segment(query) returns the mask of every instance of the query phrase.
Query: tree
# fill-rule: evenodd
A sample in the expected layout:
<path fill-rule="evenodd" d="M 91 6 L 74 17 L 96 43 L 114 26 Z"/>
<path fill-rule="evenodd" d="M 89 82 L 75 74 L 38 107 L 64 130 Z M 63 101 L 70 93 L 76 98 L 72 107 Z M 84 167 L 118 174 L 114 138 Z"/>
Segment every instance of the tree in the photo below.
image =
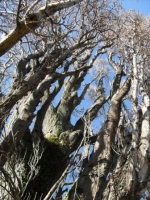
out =
<path fill-rule="evenodd" d="M 0 105 L 1 113 L 0 117 L 1 127 L 0 162 L 0 173 L 1 181 L 0 188 L 3 199 L 34 199 L 38 200 L 59 199 L 87 199 L 140 199 L 144 192 L 149 190 L 149 126 L 150 122 L 149 69 L 149 29 L 150 19 L 132 11 L 125 12 L 118 1 L 106 0 L 99 0 L 83 1 L 79 0 L 59 1 L 21 1 L 8 1 L 0 2 L 1 12 L 0 20 L 2 25 L 0 30 L 2 39 L 0 43 L 1 67 L 1 94 Z M 98 131 L 92 127 L 94 120 L 98 120 Z M 87 99 L 90 105 L 83 106 Z"/>

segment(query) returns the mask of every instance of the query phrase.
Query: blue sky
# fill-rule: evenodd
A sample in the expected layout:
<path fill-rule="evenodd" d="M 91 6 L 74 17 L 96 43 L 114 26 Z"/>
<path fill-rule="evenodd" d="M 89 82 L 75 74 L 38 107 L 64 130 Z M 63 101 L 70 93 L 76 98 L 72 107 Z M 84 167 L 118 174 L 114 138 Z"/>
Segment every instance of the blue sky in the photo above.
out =
<path fill-rule="evenodd" d="M 139 11 L 144 15 L 150 15 L 150 0 L 122 0 L 123 7 L 126 9 L 130 9 L 134 10 Z"/>
<path fill-rule="evenodd" d="M 150 15 L 150 0 L 122 0 L 123 8 L 127 10 L 129 9 L 131 10 L 135 10 L 140 12 L 144 15 Z M 101 124 L 103 121 L 104 117 L 99 117 L 95 119 L 92 123 L 92 127 L 93 127 L 95 132 L 97 132 L 100 128 Z M 92 103 L 87 97 L 87 95 L 83 101 L 82 100 L 81 106 L 80 104 L 77 108 L 78 110 L 82 110 L 80 109 L 83 108 L 83 104 L 85 109 L 84 112 Z M 75 118 L 74 113 L 71 118 L 71 121 L 74 125 L 78 117 L 76 117 Z M 105 106 L 106 112 L 107 110 L 107 106 L 109 105 Z M 88 76 L 87 81 L 89 78 Z M 128 104 L 129 106 L 129 101 Z"/>

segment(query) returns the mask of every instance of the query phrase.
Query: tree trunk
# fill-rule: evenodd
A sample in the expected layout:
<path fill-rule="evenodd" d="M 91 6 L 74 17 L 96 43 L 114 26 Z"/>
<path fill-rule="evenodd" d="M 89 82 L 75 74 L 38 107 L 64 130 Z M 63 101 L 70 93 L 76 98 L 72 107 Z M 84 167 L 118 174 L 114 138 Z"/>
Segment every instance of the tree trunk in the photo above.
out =
<path fill-rule="evenodd" d="M 121 109 L 121 101 L 128 91 L 130 86 L 130 78 L 127 79 L 127 80 L 122 87 L 123 88 L 118 89 L 111 99 L 111 102 L 107 117 L 105 122 L 94 146 L 94 149 L 89 161 L 86 166 L 82 173 L 80 175 L 69 194 L 69 198 L 67 199 L 74 199 L 72 198 L 78 199 L 78 198 L 86 200 L 91 199 L 113 199 L 115 194 L 114 193 L 114 188 L 113 190 L 109 187 L 110 191 L 105 192 L 106 187 L 109 185 L 109 180 L 108 178 L 112 172 L 114 167 L 113 165 L 114 161 L 113 153 L 113 145 L 115 142 L 115 131 L 117 127 Z"/>

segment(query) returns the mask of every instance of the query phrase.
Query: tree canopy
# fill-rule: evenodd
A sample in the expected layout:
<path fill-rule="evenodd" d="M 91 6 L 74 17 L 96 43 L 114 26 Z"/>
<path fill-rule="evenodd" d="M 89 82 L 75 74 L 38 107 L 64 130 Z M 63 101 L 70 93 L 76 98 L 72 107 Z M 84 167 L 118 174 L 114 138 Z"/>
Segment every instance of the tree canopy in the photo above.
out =
<path fill-rule="evenodd" d="M 34 1 L 22 0 L 5 0 L 0 2 L 0 37 L 0 126 L 0 187 L 1 199 L 24 200 L 49 200 L 53 199 L 72 200 L 106 200 L 115 200 L 149 198 L 150 180 L 149 166 L 150 158 L 150 64 L 149 58 L 150 52 L 150 17 L 131 10 L 127 11 L 123 9 L 120 0 L 70 0 L 60 1 L 38 0 Z"/>

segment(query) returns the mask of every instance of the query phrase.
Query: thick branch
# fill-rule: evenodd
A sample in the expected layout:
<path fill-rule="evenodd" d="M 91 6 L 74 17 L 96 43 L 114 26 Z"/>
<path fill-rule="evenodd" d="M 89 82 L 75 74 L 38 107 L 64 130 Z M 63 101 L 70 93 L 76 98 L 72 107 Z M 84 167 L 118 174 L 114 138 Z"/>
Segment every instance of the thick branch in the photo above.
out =
<path fill-rule="evenodd" d="M 49 4 L 45 7 L 40 8 L 36 13 L 33 13 L 26 16 L 24 20 L 18 23 L 18 26 L 13 29 L 0 43 L 0 56 L 4 55 L 7 51 L 11 48 L 23 37 L 27 34 L 31 32 L 31 31 L 39 26 L 42 19 L 44 19 L 49 16 L 54 14 L 56 12 L 61 10 L 65 8 L 68 8 L 77 4 L 81 2 L 83 0 L 68 0 L 66 1 L 62 1 L 55 3 L 53 3 Z"/>
<path fill-rule="evenodd" d="M 39 84 L 38 88 L 33 91 L 34 92 L 30 94 L 25 98 L 20 101 L 19 107 L 14 110 L 13 114 L 12 119 L 9 124 L 11 125 L 9 127 L 8 125 L 8 130 L 6 130 L 6 135 L 7 135 L 1 143 L 0 146 L 0 166 L 3 166 L 5 163 L 7 159 L 8 154 L 11 155 L 11 154 L 17 145 L 22 136 L 23 136 L 24 132 L 30 124 L 34 116 L 34 114 L 33 114 L 39 102 L 41 97 L 43 96 L 43 92 L 44 92 L 46 88 L 49 88 L 52 79 L 47 77 L 46 77 L 44 81 L 40 84 Z"/>
<path fill-rule="evenodd" d="M 119 88 L 113 97 L 112 96 L 110 107 L 109 109 L 107 118 L 103 126 L 99 136 L 95 144 L 93 153 L 89 162 L 86 168 L 82 173 L 79 178 L 77 182 L 72 189 L 69 194 L 69 199 L 73 199 L 71 198 L 77 199 L 77 197 L 82 197 L 86 200 L 95 198 L 96 199 L 100 198 L 99 197 L 101 192 L 103 191 L 104 187 L 102 187 L 105 181 L 111 167 L 112 158 L 111 149 L 111 144 L 114 143 L 115 130 L 118 124 L 119 118 L 120 109 L 120 105 L 122 98 L 126 95 L 130 88 L 130 85 L 131 81 L 129 77 L 124 84 L 120 89 Z M 95 180 L 97 180 L 97 187 L 95 187 Z M 82 184 L 85 183 L 86 181 L 86 184 Z M 76 195 L 77 192 L 77 196 Z"/>

